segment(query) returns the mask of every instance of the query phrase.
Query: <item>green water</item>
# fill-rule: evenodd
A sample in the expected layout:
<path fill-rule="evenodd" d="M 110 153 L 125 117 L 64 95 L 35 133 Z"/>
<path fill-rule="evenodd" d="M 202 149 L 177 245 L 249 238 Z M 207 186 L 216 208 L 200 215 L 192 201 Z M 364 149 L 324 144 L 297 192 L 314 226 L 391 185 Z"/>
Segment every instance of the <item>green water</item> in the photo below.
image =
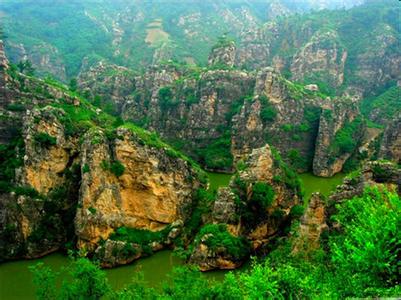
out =
<path fill-rule="evenodd" d="M 69 264 L 69 258 L 59 253 L 54 253 L 43 258 L 35 260 L 21 260 L 0 264 L 0 300 L 14 300 L 35 299 L 35 288 L 32 282 L 32 276 L 28 267 L 34 265 L 39 262 L 43 262 L 55 271 L 60 271 Z M 166 281 L 173 268 L 185 264 L 182 260 L 173 255 L 173 251 L 160 251 L 149 257 L 141 259 L 129 265 L 105 270 L 110 283 L 114 289 L 120 289 L 129 284 L 134 273 L 139 271 L 143 272 L 145 281 L 152 287 L 160 287 L 163 281 Z M 208 173 L 209 178 L 211 183 L 209 188 L 213 191 L 217 190 L 221 186 L 227 186 L 229 182 L 231 175 L 224 174 Z M 207 278 L 215 280 L 222 280 L 226 271 L 215 271 L 202 274 Z"/>
<path fill-rule="evenodd" d="M 0 300 L 14 300 L 35 299 L 35 289 L 32 280 L 32 276 L 27 266 L 35 265 L 40 260 L 50 267 L 55 271 L 59 271 L 69 263 L 69 259 L 65 256 L 59 253 L 55 253 L 47 256 L 41 259 L 33 260 L 22 260 L 0 264 Z M 185 264 L 182 260 L 174 256 L 172 251 L 160 251 L 150 257 L 141 259 L 129 265 L 106 270 L 107 278 L 114 289 L 120 289 L 129 283 L 134 273 L 139 271 L 143 272 L 145 280 L 151 287 L 160 287 L 162 282 L 168 280 L 168 276 L 174 267 Z M 327 196 L 336 185 L 341 183 L 344 175 L 339 174 L 332 178 L 322 178 L 316 177 L 310 174 L 302 174 L 301 177 L 304 183 L 307 197 L 309 198 L 312 193 L 318 191 Z M 208 173 L 210 181 L 210 190 L 215 191 L 220 187 L 228 185 L 231 175 L 224 174 Z M 202 274 L 207 278 L 217 280 L 221 280 L 227 271 L 215 271 Z"/>
<path fill-rule="evenodd" d="M 299 174 L 301 178 L 304 184 L 305 194 L 305 199 L 309 199 L 313 192 L 319 192 L 325 196 L 329 196 L 330 192 L 334 190 L 337 185 L 341 184 L 345 176 L 345 174 L 340 173 L 330 178 L 324 178 L 315 176 L 310 173 Z"/>
<path fill-rule="evenodd" d="M 216 190 L 220 187 L 228 186 L 230 180 L 232 176 L 232 174 L 227 174 L 217 173 L 207 172 L 207 174 L 209 178 L 210 183 L 209 190 L 214 191 L 218 191 Z"/>
<path fill-rule="evenodd" d="M 43 258 L 34 260 L 21 260 L 0 264 L 0 300 L 14 300 L 35 299 L 35 288 L 32 282 L 32 276 L 28 267 L 34 265 L 39 262 L 43 262 L 53 270 L 59 272 L 70 263 L 68 257 L 58 253 L 54 253 Z M 130 283 L 135 272 L 143 272 L 145 280 L 149 286 L 157 288 L 161 287 L 162 282 L 168 281 L 169 277 L 173 268 L 185 264 L 182 260 L 173 255 L 173 251 L 168 250 L 158 252 L 147 258 L 140 259 L 129 265 L 119 267 L 112 269 L 107 269 L 106 272 L 109 282 L 114 289 L 120 289 Z M 203 273 L 206 278 L 214 280 L 222 280 L 227 271 L 215 271 L 211 272 Z"/>

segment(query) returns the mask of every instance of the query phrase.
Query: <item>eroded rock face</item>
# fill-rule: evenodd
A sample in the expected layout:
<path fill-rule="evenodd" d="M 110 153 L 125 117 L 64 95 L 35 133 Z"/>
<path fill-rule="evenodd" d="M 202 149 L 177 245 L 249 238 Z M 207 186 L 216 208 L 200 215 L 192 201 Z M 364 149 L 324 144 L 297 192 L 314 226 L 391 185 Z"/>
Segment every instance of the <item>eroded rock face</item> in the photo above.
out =
<path fill-rule="evenodd" d="M 301 219 L 300 225 L 295 239 L 293 242 L 293 253 L 305 253 L 305 254 L 314 250 L 319 249 L 320 245 L 320 237 L 323 231 L 328 229 L 326 222 L 326 210 L 325 203 L 324 199 L 322 195 L 318 193 L 314 193 L 309 201 L 308 205 L 305 212 Z"/>
<path fill-rule="evenodd" d="M 280 159 L 271 150 L 267 144 L 264 147 L 253 150 L 251 154 L 247 156 L 245 163 L 245 169 L 239 172 L 237 176 L 233 177 L 228 188 L 219 188 L 212 212 L 212 223 L 216 226 L 226 226 L 227 234 L 231 235 L 238 245 L 243 245 L 242 247 L 248 247 L 248 252 L 238 250 L 238 256 L 233 255 L 223 243 L 215 248 L 209 246 L 209 239 L 213 239 L 215 233 L 208 233 L 195 239 L 195 247 L 189 260 L 190 262 L 198 265 L 204 271 L 215 269 L 232 269 L 241 265 L 250 250 L 259 251 L 273 239 L 279 235 L 281 228 L 290 222 L 290 210 L 300 202 L 299 188 L 295 174 L 291 186 L 288 170 Z M 270 193 L 270 203 L 261 204 L 259 197 L 269 197 L 266 193 Z M 243 239 L 247 241 L 245 246 Z"/>
<path fill-rule="evenodd" d="M 32 46 L 28 46 L 23 44 L 15 43 L 8 41 L 7 43 L 7 47 L 11 61 L 16 62 L 28 60 L 31 61 L 34 67 L 40 75 L 52 74 L 56 78 L 63 81 L 67 81 L 67 74 L 65 65 L 64 61 L 57 48 L 49 44 L 44 42 L 36 44 Z"/>
<path fill-rule="evenodd" d="M 60 249 L 68 241 L 72 242 L 77 238 L 77 246 L 85 249 L 104 261 L 104 266 L 112 266 L 129 262 L 141 256 L 141 251 L 119 254 L 120 243 L 111 240 L 106 246 L 98 244 L 102 240 L 106 240 L 118 227 L 123 227 L 155 231 L 170 227 L 165 239 L 151 246 L 155 251 L 170 245 L 179 232 L 191 212 L 193 192 L 201 186 L 197 173 L 187 161 L 179 157 L 169 148 L 146 146 L 137 134 L 128 129 L 120 129 L 115 132 L 114 138 L 107 137 L 105 132 L 95 128 L 83 135 L 81 146 L 77 136 L 67 134 L 64 123 L 65 113 L 62 109 L 46 107 L 28 112 L 24 120 L 23 133 L 24 148 L 16 151 L 24 151 L 22 166 L 16 172 L 16 192 L 9 194 L 2 194 L 0 198 L 0 235 L 2 239 L 0 246 L 0 256 L 2 260 L 23 257 L 30 258 L 39 257 Z M 112 169 L 117 165 L 124 169 L 121 174 Z M 116 247 L 116 252 L 108 251 L 111 244 Z M 109 255 L 115 252 L 115 257 Z"/>
<path fill-rule="evenodd" d="M 24 138 L 25 148 L 24 167 L 18 175 L 17 179 L 19 183 L 24 186 L 30 186 L 40 193 L 47 194 L 53 189 L 64 184 L 65 180 L 65 170 L 71 166 L 75 162 L 79 161 L 76 140 L 70 139 L 65 135 L 63 124 L 58 120 L 66 114 L 63 110 L 59 110 L 52 107 L 46 107 L 41 110 L 35 110 L 28 112 L 24 122 L 23 134 Z M 46 138 L 50 140 L 43 140 Z"/>
<path fill-rule="evenodd" d="M 277 72 L 271 68 L 267 68 L 258 72 L 255 87 L 255 96 L 253 101 L 246 101 L 238 114 L 233 119 L 232 148 L 232 152 L 236 161 L 240 160 L 243 156 L 248 154 L 255 148 L 263 146 L 268 141 L 273 146 L 280 150 L 284 157 L 288 158 L 289 154 L 293 153 L 294 158 L 291 162 L 294 167 L 301 171 L 310 168 L 315 146 L 317 133 L 319 126 L 318 118 L 321 112 L 321 107 L 330 99 L 322 99 L 312 95 L 292 93 L 294 87 L 292 83 L 286 80 Z"/>
<path fill-rule="evenodd" d="M 229 138 L 226 133 L 230 126 L 232 109 L 253 91 L 254 77 L 243 71 L 213 70 L 202 72 L 198 78 L 188 78 L 173 68 L 154 68 L 149 70 L 144 77 L 137 80 L 136 88 L 137 94 L 134 100 L 127 102 L 123 109 L 123 118 L 131 120 L 157 132 L 168 141 L 176 143 L 180 140 L 185 142 L 181 146 L 184 151 L 203 163 L 205 157 L 199 154 L 199 150 L 206 148 L 218 140 L 224 138 L 228 141 L 227 151 L 229 151 Z M 216 164 L 207 167 L 211 169 L 225 171 L 232 171 L 232 164 L 220 167 Z M 169 96 L 163 97 L 159 96 L 163 92 Z"/>
<path fill-rule="evenodd" d="M 330 177 L 341 171 L 345 162 L 349 159 L 362 139 L 364 135 L 365 128 L 364 123 L 357 118 L 359 114 L 357 103 L 355 100 L 347 99 L 337 99 L 328 103 L 324 106 L 322 115 L 320 117 L 319 130 L 316 142 L 316 146 L 315 155 L 313 161 L 313 171 L 315 175 L 323 177 Z M 339 136 L 339 132 L 348 126 L 347 132 L 350 132 L 351 137 L 344 142 L 342 136 Z"/>
<path fill-rule="evenodd" d="M 64 111 L 46 106 L 43 110 L 35 109 L 27 113 L 24 122 L 22 138 L 25 146 L 23 150 L 16 147 L 16 151 L 25 152 L 22 165 L 16 172 L 15 184 L 20 187 L 10 195 L 4 194 L 2 200 L 4 218 L 0 221 L 0 231 L 2 235 L 9 233 L 4 248 L 0 247 L 1 257 L 7 259 L 23 257 L 28 258 L 39 257 L 60 249 L 71 236 L 73 228 L 67 216 L 73 214 L 77 200 L 79 179 L 80 175 L 75 172 L 74 166 L 78 166 L 78 154 L 75 141 L 66 137 L 63 127 L 58 119 L 63 117 Z"/>
<path fill-rule="evenodd" d="M 369 91 L 373 90 L 384 83 L 393 80 L 400 80 L 401 58 L 399 53 L 393 51 L 394 47 L 399 44 L 399 40 L 395 34 L 393 28 L 387 24 L 379 24 L 372 33 L 370 45 L 362 50 L 364 50 L 356 56 L 356 61 L 355 65 L 356 67 L 355 74 L 359 77 L 362 84 L 366 86 L 365 89 Z"/>
<path fill-rule="evenodd" d="M 135 76 L 134 72 L 124 67 L 108 64 L 101 60 L 98 64 L 90 67 L 84 67 L 81 71 L 78 77 L 78 83 L 81 90 L 82 90 L 91 97 L 100 97 L 99 101 L 103 103 L 107 102 L 113 105 L 116 112 L 120 113 L 124 104 L 132 99 L 131 95 L 135 90 Z"/>
<path fill-rule="evenodd" d="M 209 66 L 222 66 L 233 67 L 235 63 L 236 52 L 236 48 L 234 42 L 230 42 L 222 46 L 217 46 L 216 48 L 212 49 L 211 53 L 209 56 L 208 62 Z"/>
<path fill-rule="evenodd" d="M 85 171 L 82 176 L 79 205 L 75 222 L 78 241 L 78 246 L 91 250 L 95 249 L 101 239 L 106 240 L 115 229 L 122 226 L 150 230 L 160 230 L 177 221 L 185 221 L 188 215 L 191 204 L 193 191 L 199 187 L 200 183 L 195 179 L 196 175 L 186 161 L 168 156 L 163 149 L 157 150 L 141 145 L 137 137 L 128 130 L 119 129 L 115 140 L 109 142 L 104 133 L 100 131 L 89 132 L 82 147 L 82 167 Z M 105 164 L 111 164 L 116 160 L 125 167 L 123 174 L 117 176 L 105 168 Z"/>
<path fill-rule="evenodd" d="M 396 192 L 401 195 L 401 171 L 394 163 L 388 162 L 373 161 L 365 164 L 359 173 L 349 178 L 345 178 L 343 184 L 337 187 L 336 191 L 329 198 L 335 203 L 345 201 L 354 197 L 362 195 L 366 187 L 375 186 L 384 186 L 391 191 Z"/>
<path fill-rule="evenodd" d="M 9 63 L 4 51 L 4 47 L 3 42 L 4 41 L 0 40 L 0 106 L 2 106 L 6 105 L 7 101 L 7 93 L 6 84 L 9 79 L 7 74 L 7 70 L 9 67 Z"/>
<path fill-rule="evenodd" d="M 379 157 L 393 161 L 401 165 L 401 115 L 392 120 L 387 126 L 384 132 L 379 153 Z"/>
<path fill-rule="evenodd" d="M 174 66 L 166 65 L 149 68 L 145 75 L 136 77 L 134 93 L 117 86 L 110 96 L 105 98 L 115 99 L 122 97 L 120 103 L 123 118 L 133 121 L 159 133 L 166 139 L 194 158 L 209 170 L 232 172 L 234 164 L 254 149 L 261 147 L 267 142 L 279 149 L 285 160 L 299 171 L 306 171 L 312 169 L 313 159 L 320 163 L 320 167 L 315 170 L 317 175 L 325 173 L 329 176 L 340 171 L 350 155 L 344 156 L 333 168 L 332 161 L 328 163 L 328 145 L 326 140 L 317 135 L 334 135 L 351 120 L 359 114 L 355 99 L 344 97 L 334 99 L 323 97 L 314 84 L 306 88 L 287 80 L 273 68 L 264 68 L 256 73 L 232 70 L 203 70 L 193 74 L 190 69 L 181 69 Z M 341 115 L 332 122 L 326 122 L 321 113 L 325 108 L 334 110 L 336 106 L 342 106 L 337 112 Z M 210 148 L 220 148 L 224 146 L 224 150 L 216 151 Z M 96 72 L 89 77 L 96 78 Z"/>
<path fill-rule="evenodd" d="M 342 86 L 344 79 L 344 67 L 347 56 L 347 52 L 340 44 L 338 34 L 333 31 L 329 31 L 315 34 L 309 42 L 294 55 L 291 65 L 292 78 L 297 81 L 310 79 L 314 79 L 315 74 L 320 74 L 320 80 L 333 86 Z"/>

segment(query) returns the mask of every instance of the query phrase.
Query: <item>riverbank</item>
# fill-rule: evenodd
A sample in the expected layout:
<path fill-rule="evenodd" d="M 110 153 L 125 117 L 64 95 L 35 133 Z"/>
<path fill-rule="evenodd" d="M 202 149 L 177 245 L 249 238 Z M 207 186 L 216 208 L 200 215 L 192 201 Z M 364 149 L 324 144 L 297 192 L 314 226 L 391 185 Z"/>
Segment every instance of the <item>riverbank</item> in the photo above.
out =
<path fill-rule="evenodd" d="M 54 253 L 43 258 L 35 260 L 23 260 L 4 263 L 0 264 L 0 299 L 11 300 L 16 300 L 35 299 L 35 288 L 32 281 L 32 276 L 29 267 L 40 262 L 44 263 L 55 271 L 60 272 L 62 268 L 68 265 L 69 261 L 68 257 L 59 253 Z M 174 267 L 183 265 L 184 261 L 174 255 L 172 250 L 167 250 L 158 252 L 149 257 L 140 259 L 129 265 L 119 267 L 105 270 L 109 281 L 112 287 L 117 290 L 122 288 L 131 282 L 131 279 L 136 272 L 143 272 L 145 280 L 150 287 L 160 287 L 162 283 L 168 280 L 168 277 Z M 326 196 L 333 190 L 336 185 L 341 183 L 345 175 L 339 174 L 331 178 L 320 178 L 308 173 L 300 175 L 305 187 L 305 196 L 307 200 L 313 192 L 320 192 Z M 208 173 L 210 184 L 209 189 L 216 192 L 219 187 L 228 185 L 231 177 L 232 176 L 228 174 Z M 227 271 L 221 270 L 203 273 L 206 278 L 213 280 L 222 280 Z M 235 271 L 242 271 L 240 269 Z"/>

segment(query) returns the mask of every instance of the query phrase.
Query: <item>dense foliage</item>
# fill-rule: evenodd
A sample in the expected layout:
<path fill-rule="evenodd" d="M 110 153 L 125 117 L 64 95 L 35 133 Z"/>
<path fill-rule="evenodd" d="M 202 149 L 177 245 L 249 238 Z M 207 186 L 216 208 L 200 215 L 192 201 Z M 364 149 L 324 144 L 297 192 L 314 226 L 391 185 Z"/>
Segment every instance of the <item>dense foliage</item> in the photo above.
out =
<path fill-rule="evenodd" d="M 241 260 L 245 258 L 249 253 L 249 246 L 247 240 L 243 237 L 238 237 L 234 236 L 228 232 L 226 224 L 208 224 L 202 227 L 197 236 L 194 243 L 199 243 L 202 241 L 206 245 L 213 251 L 223 251 L 235 259 Z"/>
<path fill-rule="evenodd" d="M 229 273 L 222 282 L 207 282 L 196 269 L 189 267 L 178 267 L 171 275 L 171 280 L 161 291 L 147 288 L 142 276 L 136 276 L 132 284 L 117 292 L 112 291 L 105 278 L 105 273 L 86 259 L 80 259 L 73 261 L 70 267 L 70 275 L 57 293 L 54 285 L 55 274 L 45 266 L 39 265 L 33 269 L 38 299 L 55 299 L 54 295 L 58 294 L 60 299 L 96 299 L 107 294 L 107 298 L 116 299 L 265 299 L 269 298 L 280 299 L 343 299 L 347 297 L 396 297 L 401 294 L 400 275 L 401 236 L 399 229 L 401 222 L 401 201 L 399 196 L 381 189 L 369 189 L 360 197 L 345 201 L 337 206 L 337 212 L 335 219 L 338 223 L 340 230 L 329 234 L 326 250 L 319 250 L 306 261 L 301 252 L 297 254 L 291 253 L 291 242 L 285 242 L 276 250 L 269 254 L 265 261 L 255 261 L 251 269 L 236 275 Z M 203 234 L 213 233 L 217 238 L 209 242 L 212 247 L 217 247 L 224 241 L 231 245 L 232 240 L 221 225 L 210 225 L 202 230 Z"/>

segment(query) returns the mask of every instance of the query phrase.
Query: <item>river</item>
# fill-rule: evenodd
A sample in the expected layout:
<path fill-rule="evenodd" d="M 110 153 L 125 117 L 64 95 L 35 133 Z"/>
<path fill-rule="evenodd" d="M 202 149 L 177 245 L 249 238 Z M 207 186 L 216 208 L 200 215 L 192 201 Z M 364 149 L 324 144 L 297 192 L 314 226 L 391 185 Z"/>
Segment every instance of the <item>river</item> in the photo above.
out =
<path fill-rule="evenodd" d="M 35 288 L 32 282 L 32 276 L 28 267 L 34 265 L 40 261 L 51 267 L 55 271 L 61 271 L 64 266 L 68 265 L 69 259 L 65 256 L 59 253 L 54 253 L 43 258 L 35 260 L 22 260 L 4 263 L 0 264 L 0 300 L 16 300 L 35 299 Z M 146 282 L 153 287 L 160 287 L 161 282 L 168 280 L 168 276 L 174 267 L 182 265 L 184 262 L 179 258 L 173 255 L 172 251 L 167 250 L 158 252 L 150 257 L 141 259 L 129 265 L 106 270 L 107 276 L 110 283 L 114 289 L 119 289 L 131 282 L 132 275 L 136 272 L 142 271 Z M 326 196 L 335 186 L 341 182 L 344 175 L 340 174 L 332 178 L 321 178 L 308 174 L 302 174 L 300 178 L 304 181 L 305 189 L 305 195 L 308 199 L 312 193 L 319 191 Z M 227 186 L 230 179 L 230 175 L 224 174 L 208 173 L 210 180 L 210 190 L 215 191 L 221 186 Z M 227 271 L 214 271 L 205 273 L 202 275 L 208 278 L 216 280 L 221 280 Z"/>

